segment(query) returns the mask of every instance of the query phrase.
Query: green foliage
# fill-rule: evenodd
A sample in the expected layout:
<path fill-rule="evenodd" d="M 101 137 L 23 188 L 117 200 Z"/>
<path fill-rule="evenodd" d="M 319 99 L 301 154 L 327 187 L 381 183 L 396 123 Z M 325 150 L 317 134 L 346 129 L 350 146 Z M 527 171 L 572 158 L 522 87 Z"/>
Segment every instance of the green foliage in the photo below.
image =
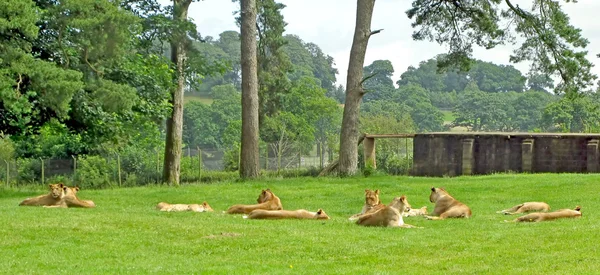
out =
<path fill-rule="evenodd" d="M 457 66 L 464 71 L 469 69 L 474 45 L 488 49 L 514 41 L 516 34 L 524 38 L 521 46 L 514 50 L 513 54 L 510 58 L 511 62 L 531 61 L 533 72 L 548 75 L 558 75 L 561 80 L 555 90 L 562 92 L 575 93 L 592 85 L 596 76 L 591 71 L 592 63 L 586 59 L 587 52 L 584 50 L 589 41 L 581 36 L 581 30 L 571 25 L 568 15 L 562 10 L 560 1 L 544 0 L 536 1 L 531 10 L 525 10 L 509 1 L 490 0 L 484 1 L 446 1 L 414 0 L 411 8 L 406 12 L 409 18 L 414 20 L 412 26 L 416 29 L 413 34 L 413 39 L 434 41 L 449 45 L 449 54 L 441 58 L 438 65 L 442 67 Z M 477 83 L 483 88 L 482 83 Z"/>
<path fill-rule="evenodd" d="M 600 104 L 596 95 L 595 98 L 589 95 L 583 94 L 572 97 L 563 97 L 559 100 L 548 104 L 544 110 L 543 115 L 543 128 L 548 131 L 571 132 L 582 132 L 591 133 L 598 132 L 600 129 Z"/>
<path fill-rule="evenodd" d="M 440 110 L 432 105 L 426 90 L 419 86 L 414 84 L 408 84 L 410 85 L 400 87 L 395 96 L 394 101 L 398 102 L 410 107 L 410 114 L 413 121 L 414 122 L 418 132 L 440 131 L 443 127 L 443 115 Z"/>
<path fill-rule="evenodd" d="M 111 164 L 107 160 L 107 159 L 100 156 L 83 156 L 78 159 L 78 167 L 75 176 L 76 181 L 79 186 L 83 188 L 104 188 L 111 187 L 115 184 L 111 179 L 111 174 L 115 170 Z"/>
<path fill-rule="evenodd" d="M 384 99 L 391 99 L 395 90 L 392 79 L 391 78 L 394 72 L 394 68 L 389 60 L 376 60 L 363 69 L 363 75 L 365 79 L 363 86 L 366 92 L 365 96 L 362 98 L 366 102 L 371 100 Z"/>

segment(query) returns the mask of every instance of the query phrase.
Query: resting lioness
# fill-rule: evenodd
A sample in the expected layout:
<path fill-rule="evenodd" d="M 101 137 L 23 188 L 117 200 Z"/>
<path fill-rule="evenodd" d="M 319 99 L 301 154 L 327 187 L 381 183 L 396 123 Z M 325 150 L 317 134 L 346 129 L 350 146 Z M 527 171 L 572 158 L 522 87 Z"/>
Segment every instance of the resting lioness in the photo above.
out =
<path fill-rule="evenodd" d="M 404 218 L 405 217 L 420 216 L 428 215 L 427 206 L 423 206 L 422 208 L 417 209 L 411 208 L 410 211 L 406 211 L 402 214 Z"/>
<path fill-rule="evenodd" d="M 430 197 L 430 202 L 435 203 L 435 207 L 432 213 L 430 213 L 434 216 L 425 216 L 427 219 L 434 220 L 449 218 L 469 218 L 472 214 L 470 208 L 466 205 L 457 200 L 450 195 L 445 189 L 432 187 Z"/>
<path fill-rule="evenodd" d="M 321 209 L 316 212 L 311 212 L 304 209 L 294 210 L 266 210 L 258 209 L 251 211 L 248 215 L 244 215 L 243 218 L 252 219 L 310 219 L 325 220 L 330 219 L 328 215 Z"/>
<path fill-rule="evenodd" d="M 562 209 L 552 212 L 546 212 L 548 213 L 540 212 L 532 213 L 522 216 L 511 221 L 505 221 L 508 222 L 537 222 L 553 220 L 563 218 L 578 218 L 582 216 L 581 209 L 580 205 L 575 207 L 577 208 L 573 209 Z"/>
<path fill-rule="evenodd" d="M 367 189 L 365 189 L 365 204 L 362 209 L 360 213 L 352 215 L 349 219 L 352 220 L 356 219 L 360 216 L 365 214 L 372 213 L 384 208 L 386 205 L 381 203 L 379 196 L 380 191 L 378 189 L 374 191 Z"/>
<path fill-rule="evenodd" d="M 170 204 L 165 202 L 161 202 L 157 204 L 156 209 L 161 210 L 159 211 L 174 212 L 184 211 L 201 212 L 212 212 L 213 210 L 211 206 L 205 201 L 201 204 Z"/>
<path fill-rule="evenodd" d="M 405 195 L 399 197 L 395 197 L 390 204 L 386 206 L 382 209 L 373 213 L 365 214 L 359 217 L 358 221 L 356 223 L 363 226 L 374 226 L 391 227 L 414 228 L 415 226 L 405 224 L 403 220 L 402 215 L 406 210 L 410 210 L 410 205 L 407 200 Z"/>
<path fill-rule="evenodd" d="M 508 209 L 507 209 L 495 212 L 508 215 L 517 214 L 536 211 L 539 212 L 547 212 L 550 210 L 550 206 L 547 203 L 543 202 L 527 202 L 520 204 Z"/>
<path fill-rule="evenodd" d="M 283 210 L 282 205 L 280 200 L 270 189 L 262 190 L 262 191 L 257 200 L 258 204 L 250 205 L 242 205 L 240 204 L 231 206 L 225 213 L 232 214 L 247 214 L 257 209 L 270 210 Z"/>
<path fill-rule="evenodd" d="M 18 206 L 55 206 L 66 207 L 66 203 L 62 200 L 65 195 L 64 188 L 65 186 L 61 183 L 57 184 L 49 184 L 50 193 L 36 197 L 32 198 L 28 198 L 22 201 Z"/>

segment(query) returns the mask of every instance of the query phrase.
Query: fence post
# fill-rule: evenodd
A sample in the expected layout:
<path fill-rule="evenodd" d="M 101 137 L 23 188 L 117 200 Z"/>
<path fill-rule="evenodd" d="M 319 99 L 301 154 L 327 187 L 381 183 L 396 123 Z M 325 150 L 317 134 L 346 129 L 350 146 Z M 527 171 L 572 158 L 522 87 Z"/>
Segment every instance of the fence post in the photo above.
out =
<path fill-rule="evenodd" d="M 73 175 L 72 177 L 73 185 L 76 185 L 76 177 L 77 163 L 76 156 L 72 155 L 73 163 Z"/>
<path fill-rule="evenodd" d="M 117 164 L 118 180 L 119 186 L 120 188 L 122 184 L 121 173 L 121 167 L 120 160 L 120 156 L 117 152 Z"/>
<path fill-rule="evenodd" d="M 10 179 L 9 175 L 10 171 L 10 166 L 8 161 L 6 160 L 4 160 L 6 164 L 6 186 L 9 186 L 10 184 Z"/>
<path fill-rule="evenodd" d="M 202 162 L 202 152 L 200 148 L 198 147 L 197 146 L 198 158 L 199 163 L 198 170 L 198 181 L 201 182 L 202 171 L 203 167 Z"/>
<path fill-rule="evenodd" d="M 15 181 L 15 185 L 19 185 L 19 181 L 20 177 L 19 168 L 18 160 L 16 159 L 14 160 L 15 164 L 15 168 L 16 174 Z"/>
<path fill-rule="evenodd" d="M 156 181 L 157 185 L 160 181 L 160 152 L 161 151 L 157 150 L 157 154 L 155 155 L 157 155 L 156 170 L 157 174 Z"/>
<path fill-rule="evenodd" d="M 41 162 L 41 182 L 43 186 L 45 183 L 44 175 L 45 176 L 44 162 L 43 158 L 40 158 Z"/>

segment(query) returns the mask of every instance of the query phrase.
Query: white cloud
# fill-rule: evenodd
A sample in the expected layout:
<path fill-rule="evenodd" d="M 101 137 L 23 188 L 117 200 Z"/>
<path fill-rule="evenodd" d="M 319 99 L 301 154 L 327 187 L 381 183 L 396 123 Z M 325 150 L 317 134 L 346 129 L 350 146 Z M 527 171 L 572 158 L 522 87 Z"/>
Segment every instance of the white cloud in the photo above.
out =
<path fill-rule="evenodd" d="M 281 0 L 287 6 L 283 11 L 284 18 L 288 24 L 286 33 L 295 34 L 305 41 L 317 44 L 327 54 L 331 55 L 335 60 L 339 73 L 336 80 L 340 84 L 345 85 L 350 50 L 355 25 L 356 1 L 344 0 Z M 411 35 L 413 31 L 410 25 L 411 21 L 407 18 L 405 11 L 410 8 L 412 1 L 405 0 L 401 1 L 383 0 L 376 2 L 372 23 L 372 29 L 385 29 L 381 33 L 371 36 L 365 61 L 365 66 L 378 59 L 389 59 L 395 68 L 394 81 L 398 80 L 400 75 L 410 65 L 417 66 L 419 62 L 432 58 L 437 54 L 446 52 L 446 48 L 435 43 L 423 41 L 413 41 Z M 234 3 L 229 0 L 207 0 L 191 4 L 189 15 L 197 25 L 201 34 L 216 37 L 225 30 L 239 30 L 235 23 L 233 12 L 239 9 L 239 3 Z M 571 23 L 582 29 L 583 36 L 590 40 L 588 57 L 593 63 L 597 60 L 594 49 L 600 48 L 600 20 L 597 20 L 597 12 L 600 8 L 600 0 L 581 0 L 577 3 L 564 4 L 565 10 L 571 18 Z M 474 54 L 476 58 L 498 64 L 509 64 L 509 56 L 512 50 L 510 45 L 491 50 L 475 49 Z M 525 74 L 528 70 L 528 64 L 512 64 Z M 600 76 L 600 68 L 596 67 L 592 70 Z"/>

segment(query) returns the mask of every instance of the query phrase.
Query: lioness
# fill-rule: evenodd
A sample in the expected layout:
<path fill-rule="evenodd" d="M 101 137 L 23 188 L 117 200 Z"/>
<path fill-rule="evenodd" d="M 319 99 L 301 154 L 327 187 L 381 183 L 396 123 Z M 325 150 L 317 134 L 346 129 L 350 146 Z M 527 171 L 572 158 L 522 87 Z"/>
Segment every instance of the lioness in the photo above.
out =
<path fill-rule="evenodd" d="M 378 189 L 374 191 L 367 189 L 365 189 L 365 204 L 362 209 L 360 213 L 352 215 L 349 219 L 352 220 L 356 219 L 360 216 L 365 214 L 372 213 L 384 208 L 386 205 L 381 203 L 379 196 L 380 191 Z"/>
<path fill-rule="evenodd" d="M 432 187 L 430 197 L 430 202 L 435 203 L 435 207 L 432 213 L 433 216 L 426 215 L 425 218 L 432 220 L 436 220 L 448 218 L 469 218 L 472 214 L 470 208 L 466 205 L 457 200 L 450 195 L 445 189 Z"/>
<path fill-rule="evenodd" d="M 406 210 L 410 210 L 410 205 L 407 200 L 406 196 L 402 195 L 404 196 L 399 197 L 395 197 L 390 204 L 386 206 L 382 209 L 373 213 L 365 214 L 359 217 L 358 221 L 356 223 L 363 226 L 374 226 L 391 227 L 414 228 L 415 226 L 405 224 L 403 220 L 402 215 Z"/>
<path fill-rule="evenodd" d="M 310 219 L 325 220 L 330 219 L 328 215 L 321 209 L 316 212 L 311 212 L 304 209 L 294 210 L 266 210 L 258 209 L 251 211 L 248 215 L 244 215 L 243 218 L 252 219 Z"/>
<path fill-rule="evenodd" d="M 547 203 L 543 202 L 526 202 L 521 204 L 520 204 L 508 209 L 507 209 L 495 212 L 497 213 L 509 215 L 510 215 L 529 212 L 547 212 L 550 210 L 550 206 Z"/>
<path fill-rule="evenodd" d="M 22 201 L 18 206 L 51 206 L 66 207 L 66 203 L 62 200 L 65 195 L 63 187 L 66 187 L 61 183 L 56 184 L 49 184 L 50 193 L 36 197 L 32 198 L 28 198 Z"/>
<path fill-rule="evenodd" d="M 428 215 L 427 206 L 423 206 L 422 208 L 417 209 L 411 208 L 410 211 L 406 211 L 402 214 L 404 218 L 405 217 L 420 216 Z"/>
<path fill-rule="evenodd" d="M 231 206 L 225 213 L 232 214 L 247 214 L 257 209 L 270 210 L 283 210 L 282 205 L 280 200 L 270 189 L 262 190 L 262 191 L 257 200 L 258 204 L 250 205 L 242 205 L 240 204 Z"/>
<path fill-rule="evenodd" d="M 576 206 L 575 209 L 562 209 L 552 212 L 546 212 L 548 213 L 540 212 L 532 213 L 522 216 L 511 221 L 505 221 L 508 222 L 537 222 L 553 220 L 563 218 L 578 218 L 582 216 L 581 210 L 581 206 Z"/>
<path fill-rule="evenodd" d="M 211 206 L 205 201 L 201 204 L 170 204 L 165 202 L 161 202 L 157 204 L 156 209 L 161 210 L 159 211 L 174 212 L 184 211 L 201 212 L 212 212 L 213 210 Z"/>

